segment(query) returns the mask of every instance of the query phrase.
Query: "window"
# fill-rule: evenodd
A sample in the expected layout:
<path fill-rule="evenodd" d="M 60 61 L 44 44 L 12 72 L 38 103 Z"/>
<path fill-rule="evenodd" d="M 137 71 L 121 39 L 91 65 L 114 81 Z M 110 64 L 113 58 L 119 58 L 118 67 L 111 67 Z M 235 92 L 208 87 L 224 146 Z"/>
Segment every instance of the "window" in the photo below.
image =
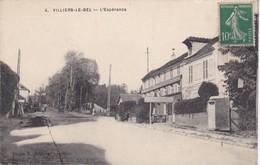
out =
<path fill-rule="evenodd" d="M 173 78 L 173 69 L 170 69 L 170 78 Z"/>
<path fill-rule="evenodd" d="M 174 93 L 173 89 L 174 91 L 174 88 L 173 86 L 175 85 L 171 85 L 170 88 L 170 94 Z"/>
<path fill-rule="evenodd" d="M 208 77 L 208 60 L 204 60 L 206 61 L 203 61 L 203 79 L 207 79 Z"/>
<path fill-rule="evenodd" d="M 193 81 L 193 67 L 191 66 L 189 66 L 189 83 L 192 83 Z"/>
<path fill-rule="evenodd" d="M 164 81 L 166 80 L 166 72 L 163 73 Z"/>
<path fill-rule="evenodd" d="M 164 80 L 164 72 L 162 72 L 160 76 L 160 82 L 163 82 Z"/>
<path fill-rule="evenodd" d="M 178 66 L 177 69 L 177 76 L 181 75 L 180 74 L 180 66 Z"/>
<path fill-rule="evenodd" d="M 180 92 L 181 91 L 181 87 L 180 84 L 177 84 L 177 92 Z"/>

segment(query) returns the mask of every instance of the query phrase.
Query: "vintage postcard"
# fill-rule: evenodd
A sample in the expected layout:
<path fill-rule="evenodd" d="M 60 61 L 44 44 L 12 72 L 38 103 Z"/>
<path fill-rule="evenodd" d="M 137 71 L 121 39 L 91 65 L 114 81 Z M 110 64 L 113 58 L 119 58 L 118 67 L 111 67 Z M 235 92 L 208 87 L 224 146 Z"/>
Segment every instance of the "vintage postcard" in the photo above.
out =
<path fill-rule="evenodd" d="M 257 164 L 258 142 L 258 108 L 257 104 L 258 94 L 258 45 L 259 5 L 257 0 L 129 0 L 37 0 L 0 0 L 0 91 L 0 164 L 80 164 L 145 165 L 253 165 Z"/>

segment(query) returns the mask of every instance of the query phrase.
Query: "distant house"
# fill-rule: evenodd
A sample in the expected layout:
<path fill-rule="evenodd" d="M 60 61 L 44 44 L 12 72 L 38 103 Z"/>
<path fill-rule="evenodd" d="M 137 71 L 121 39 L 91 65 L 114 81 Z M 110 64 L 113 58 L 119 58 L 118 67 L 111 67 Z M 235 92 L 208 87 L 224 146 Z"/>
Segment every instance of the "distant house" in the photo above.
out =
<path fill-rule="evenodd" d="M 142 98 L 142 94 L 120 94 L 119 98 L 117 103 L 118 103 L 119 106 L 121 104 L 119 103 L 131 101 L 135 101 L 137 103 L 140 98 Z"/>
<path fill-rule="evenodd" d="M 28 102 L 30 90 L 22 84 L 20 83 L 18 84 L 19 92 L 19 97 L 18 101 L 21 102 Z"/>

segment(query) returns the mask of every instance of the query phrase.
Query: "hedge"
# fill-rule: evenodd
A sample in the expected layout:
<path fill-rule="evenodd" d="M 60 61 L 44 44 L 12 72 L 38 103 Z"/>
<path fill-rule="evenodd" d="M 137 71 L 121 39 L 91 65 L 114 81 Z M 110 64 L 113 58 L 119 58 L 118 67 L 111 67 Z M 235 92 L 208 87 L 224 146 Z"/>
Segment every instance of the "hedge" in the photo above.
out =
<path fill-rule="evenodd" d="M 180 101 L 176 103 L 175 102 L 174 109 L 175 114 L 184 114 L 195 113 L 206 112 L 207 102 L 205 99 L 198 97 L 196 98 L 185 100 Z"/>
<path fill-rule="evenodd" d="M 132 108 L 134 110 L 132 110 L 134 114 L 136 117 L 137 124 L 138 123 L 148 123 L 149 121 L 149 103 L 144 103 L 144 99 L 142 98 L 138 100 L 138 104 L 136 105 Z"/>

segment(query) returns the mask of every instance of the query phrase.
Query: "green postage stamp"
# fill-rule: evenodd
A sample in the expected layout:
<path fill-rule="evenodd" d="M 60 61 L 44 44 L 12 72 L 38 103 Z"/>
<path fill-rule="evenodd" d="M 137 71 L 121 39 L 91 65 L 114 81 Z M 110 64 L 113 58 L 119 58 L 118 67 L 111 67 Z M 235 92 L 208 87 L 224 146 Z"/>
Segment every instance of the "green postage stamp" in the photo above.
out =
<path fill-rule="evenodd" d="M 223 3 L 225 4 L 219 4 L 220 24 L 220 44 L 222 45 L 239 46 L 253 46 L 254 44 L 254 24 L 253 5 L 252 3 L 244 4 L 227 4 Z"/>

